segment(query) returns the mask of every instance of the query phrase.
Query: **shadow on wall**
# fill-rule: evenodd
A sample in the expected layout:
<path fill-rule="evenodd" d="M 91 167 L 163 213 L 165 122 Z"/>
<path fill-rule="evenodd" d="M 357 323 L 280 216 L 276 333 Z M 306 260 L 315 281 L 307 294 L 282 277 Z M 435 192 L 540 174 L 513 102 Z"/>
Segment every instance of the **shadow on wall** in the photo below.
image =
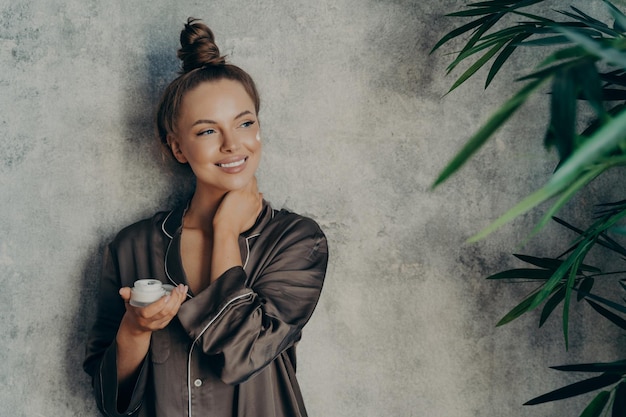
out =
<path fill-rule="evenodd" d="M 94 242 L 94 246 L 84 251 L 88 254 L 82 270 L 82 279 L 78 280 L 78 291 L 79 301 L 72 304 L 76 309 L 73 315 L 74 319 L 70 324 L 67 334 L 64 370 L 65 374 L 65 382 L 68 388 L 65 392 L 70 392 L 74 400 L 83 402 L 85 406 L 75 406 L 74 409 L 82 409 L 93 411 L 93 416 L 99 415 L 93 397 L 90 377 L 82 371 L 85 349 L 85 344 L 90 327 L 95 317 L 97 296 L 99 283 L 97 279 L 100 275 L 102 260 L 102 254 L 109 238 L 104 239 L 101 235 L 100 242 Z"/>
<path fill-rule="evenodd" d="M 118 68 L 124 81 L 123 115 L 122 137 L 111 138 L 112 148 L 121 158 L 125 172 L 108 173 L 117 177 L 119 189 L 115 190 L 121 201 L 110 201 L 110 210 L 116 210 L 120 215 L 116 217 L 120 224 L 96 226 L 91 248 L 82 248 L 85 256 L 81 279 L 77 279 L 79 301 L 73 303 L 75 310 L 67 330 L 64 361 L 65 383 L 75 402 L 83 403 L 72 408 L 86 410 L 93 416 L 99 415 L 93 397 L 90 378 L 82 369 L 88 334 L 95 319 L 104 247 L 114 238 L 115 234 L 133 220 L 150 216 L 157 210 L 164 210 L 176 206 L 189 197 L 193 189 L 193 179 L 188 169 L 163 156 L 155 130 L 154 114 L 163 89 L 175 77 L 178 64 L 174 49 L 164 39 L 172 40 L 169 31 L 156 31 L 144 35 L 145 39 L 136 47 L 140 54 L 145 52 L 145 59 L 133 55 Z"/>
<path fill-rule="evenodd" d="M 376 52 L 369 59 L 368 68 L 377 70 L 372 74 L 374 86 L 403 95 L 422 97 L 438 100 L 446 90 L 435 83 L 438 74 L 445 65 L 440 63 L 445 58 L 440 55 L 429 56 L 425 60 L 425 55 L 434 45 L 434 39 L 439 39 L 445 28 L 454 22 L 444 16 L 445 11 L 450 9 L 449 1 L 433 2 L 420 2 L 413 0 L 374 0 L 390 14 L 388 19 L 381 19 L 372 27 L 367 36 L 367 43 L 373 46 L 369 49 Z M 404 22 L 409 23 L 398 26 L 396 22 Z"/>

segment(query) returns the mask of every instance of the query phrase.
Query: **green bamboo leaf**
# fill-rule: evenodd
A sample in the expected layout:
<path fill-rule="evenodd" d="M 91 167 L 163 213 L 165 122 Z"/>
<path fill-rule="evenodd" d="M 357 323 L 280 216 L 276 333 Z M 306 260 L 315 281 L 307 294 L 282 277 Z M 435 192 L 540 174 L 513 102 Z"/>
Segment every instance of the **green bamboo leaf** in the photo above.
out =
<path fill-rule="evenodd" d="M 477 2 L 468 4 L 469 7 L 473 7 L 498 11 L 502 11 L 509 12 L 513 11 L 519 8 L 526 7 L 538 3 L 545 1 L 543 0 L 507 1 L 500 1 L 496 0 L 492 1 Z"/>
<path fill-rule="evenodd" d="M 557 50 L 542 61 L 536 68 L 543 68 L 556 62 L 563 61 L 567 61 L 560 64 L 563 66 L 567 65 L 571 65 L 571 61 L 575 62 L 582 61 L 581 57 L 582 58 L 592 57 L 585 49 L 577 45 L 575 46 L 569 47 Z M 553 72 L 559 69 L 559 66 L 555 66 Z M 533 73 L 527 78 L 534 78 Z"/>
<path fill-rule="evenodd" d="M 614 251 L 619 254 L 626 256 L 626 249 L 620 245 L 612 239 L 605 235 L 601 234 L 599 239 L 595 242 L 598 244 L 610 250 Z M 556 217 L 552 217 L 553 220 L 571 230 L 581 235 L 587 236 L 590 234 L 588 231 L 584 231 L 575 227 L 561 219 Z M 558 259 L 574 249 L 567 249 L 569 250 L 557 257 Z"/>
<path fill-rule="evenodd" d="M 517 44 L 532 35 L 524 32 L 514 37 L 509 43 L 496 58 L 493 63 L 488 74 L 485 84 L 485 89 L 488 87 L 495 76 L 514 51 L 516 50 L 518 46 Z"/>
<path fill-rule="evenodd" d="M 620 210 L 626 209 L 626 199 L 614 202 L 602 203 L 596 205 L 599 207 L 611 207 Z"/>
<path fill-rule="evenodd" d="M 563 35 L 556 35 L 552 36 L 542 38 L 535 39 L 521 43 L 522 45 L 535 47 L 538 46 L 544 47 L 545 46 L 551 46 L 563 44 L 568 44 L 573 42 L 570 39 Z"/>
<path fill-rule="evenodd" d="M 450 65 L 446 69 L 448 75 L 460 63 L 469 57 L 483 50 L 493 46 L 497 46 L 499 43 L 508 41 L 509 38 L 514 35 L 507 36 L 498 32 L 495 34 L 483 37 L 486 32 L 493 27 L 502 16 L 501 14 L 493 14 L 486 17 L 485 21 L 479 26 L 460 52 Z"/>
<path fill-rule="evenodd" d="M 522 261 L 538 267 L 548 269 L 553 271 L 557 269 L 564 261 L 555 258 L 537 257 L 527 255 L 519 254 L 513 254 L 513 256 Z"/>
<path fill-rule="evenodd" d="M 496 13 L 502 11 L 502 8 L 492 7 L 494 8 L 479 8 L 467 10 L 460 11 L 447 14 L 445 16 L 452 17 L 472 17 L 484 15 L 488 15 Z"/>
<path fill-rule="evenodd" d="M 565 15 L 574 19 L 582 23 L 580 26 L 571 24 L 568 25 L 564 24 L 558 23 L 553 26 L 558 27 L 570 27 L 577 28 L 579 32 L 584 33 L 590 36 L 595 37 L 601 37 L 603 33 L 611 37 L 619 36 L 619 33 L 604 23 L 599 21 L 595 19 L 589 20 L 571 13 L 564 11 L 559 11 L 559 13 Z"/>
<path fill-rule="evenodd" d="M 606 119 L 605 117 L 601 119 L 597 118 L 581 133 L 581 136 L 588 138 L 594 134 L 605 124 L 610 122 L 611 118 Z M 609 108 L 607 112 L 609 116 L 614 117 L 625 109 L 626 109 L 626 104 L 619 104 L 610 108 Z"/>
<path fill-rule="evenodd" d="M 535 291 L 532 293 L 503 317 L 496 325 L 498 327 L 506 324 L 514 320 L 530 310 L 530 306 L 531 306 L 537 294 L 537 291 Z"/>
<path fill-rule="evenodd" d="M 556 23 L 554 20 L 541 16 L 526 12 L 525 12 L 518 10 L 513 10 L 515 11 L 511 11 L 511 13 L 516 15 L 523 16 L 535 21 L 537 21 L 532 23 L 539 23 L 545 26 L 550 26 Z"/>
<path fill-rule="evenodd" d="M 597 56 L 610 63 L 618 65 L 622 68 L 626 68 L 626 54 L 611 44 L 600 42 L 595 40 L 590 37 L 568 28 L 562 27 L 556 29 L 570 39 L 584 48 L 590 53 Z"/>
<path fill-rule="evenodd" d="M 489 1 L 477 2 L 468 4 L 468 6 L 473 7 L 481 7 L 500 6 L 498 7 L 511 5 L 519 2 L 519 0 L 491 0 L 493 1 Z"/>
<path fill-rule="evenodd" d="M 429 54 L 431 54 L 438 49 L 443 45 L 453 39 L 461 35 L 482 24 L 490 18 L 490 16 L 486 16 L 475 20 L 449 32 L 440 39 L 431 50 Z"/>
<path fill-rule="evenodd" d="M 505 43 L 506 40 L 491 39 L 493 40 L 485 41 L 475 45 L 470 48 L 465 49 L 459 53 L 459 54 L 452 63 L 448 66 L 446 70 L 446 74 L 448 74 L 454 70 L 459 64 L 472 55 L 489 48 L 496 47 L 501 43 Z"/>
<path fill-rule="evenodd" d="M 600 417 L 604 409 L 610 398 L 610 391 L 600 391 L 597 395 L 587 406 L 583 411 L 580 417 Z"/>
<path fill-rule="evenodd" d="M 625 248 L 607 235 L 606 233 L 602 233 L 598 242 L 600 245 L 605 247 L 621 255 L 626 256 L 626 248 Z M 608 227 L 607 230 L 614 232 L 616 231 L 616 227 Z"/>
<path fill-rule="evenodd" d="M 609 72 L 600 74 L 601 80 L 607 83 L 607 86 L 612 85 L 626 87 L 626 74 L 623 69 L 614 70 Z"/>
<path fill-rule="evenodd" d="M 621 379 L 621 375 L 609 374 L 604 374 L 597 377 L 590 378 L 564 387 L 553 391 L 535 398 L 525 403 L 524 405 L 533 405 L 569 398 L 590 392 L 616 383 Z"/>
<path fill-rule="evenodd" d="M 549 368 L 566 372 L 584 372 L 607 373 L 623 374 L 626 373 L 626 360 L 620 360 L 612 362 L 604 363 L 593 363 L 577 364 L 569 365 L 553 366 Z"/>
<path fill-rule="evenodd" d="M 597 312 L 617 326 L 626 331 L 626 320 L 607 309 L 596 303 L 590 300 L 586 300 L 596 312 Z"/>
<path fill-rule="evenodd" d="M 549 296 L 558 284 L 579 259 L 583 260 L 587 253 L 593 246 L 593 241 L 586 241 L 580 244 L 555 272 L 551 278 L 547 281 L 534 298 L 529 308 L 530 311 L 535 308 Z M 572 283 L 568 283 L 568 287 L 572 287 Z M 568 295 L 566 293 L 566 302 L 567 300 Z"/>
<path fill-rule="evenodd" d="M 618 143 L 626 141 L 626 110 L 603 126 L 566 160 L 549 180 L 547 184 L 539 190 L 520 203 L 485 229 L 469 240 L 474 241 L 481 239 L 507 222 L 556 194 L 577 178 L 580 173 L 589 165 L 616 147 Z"/>
<path fill-rule="evenodd" d="M 578 292 L 577 301 L 581 301 L 584 297 L 584 295 L 580 292 L 590 293 L 594 285 L 595 281 L 596 280 L 592 277 L 587 277 L 582 280 L 582 281 L 578 288 Z"/>
<path fill-rule="evenodd" d="M 511 39 L 515 36 L 521 33 L 536 34 L 543 34 L 547 33 L 545 28 L 540 27 L 538 23 L 520 23 L 511 27 L 506 27 L 486 35 L 481 38 L 482 40 L 505 39 Z"/>
<path fill-rule="evenodd" d="M 600 128 L 580 147 L 569 157 L 553 175 L 548 182 L 547 186 L 555 186 L 559 184 L 568 183 L 574 180 L 584 170 L 590 165 L 609 153 L 619 146 L 620 143 L 626 142 L 626 111 L 623 111 L 613 119 L 606 123 Z"/>
<path fill-rule="evenodd" d="M 513 3 L 508 7 L 489 2 L 484 2 L 485 6 L 478 7 L 478 6 L 470 4 L 467 6 L 474 6 L 473 9 L 464 10 L 446 14 L 446 16 L 455 17 L 473 17 L 492 14 L 499 14 L 503 16 L 508 13 L 515 12 L 517 9 L 529 6 L 543 1 L 545 0 L 528 0 L 526 1 L 520 1 Z"/>
<path fill-rule="evenodd" d="M 593 168 L 582 175 L 568 186 L 559 196 L 557 200 L 544 215 L 534 228 L 530 235 L 538 233 L 571 198 L 579 191 L 601 174 L 606 171 L 606 167 L 602 165 Z"/>
<path fill-rule="evenodd" d="M 552 271 L 543 269 L 527 268 L 519 268 L 500 272 L 492 275 L 485 279 L 491 280 L 514 279 L 546 280 L 552 275 Z"/>
<path fill-rule="evenodd" d="M 620 89 L 610 89 L 604 88 L 602 91 L 602 100 L 606 102 L 607 101 L 621 101 L 626 100 L 626 90 Z"/>
<path fill-rule="evenodd" d="M 463 73 L 457 80 L 449 90 L 446 94 L 448 94 L 459 86 L 469 78 L 487 63 L 505 44 L 505 42 L 500 42 L 494 46 L 482 56 Z"/>
<path fill-rule="evenodd" d="M 611 230 L 613 233 L 622 235 L 626 235 L 626 226 L 616 226 L 615 228 L 614 226 Z"/>
<path fill-rule="evenodd" d="M 540 317 L 539 327 L 542 327 L 543 325 L 555 309 L 560 303 L 560 302 L 564 300 L 566 294 L 566 290 L 565 286 L 557 286 L 558 290 L 549 298 L 545 304 Z"/>
<path fill-rule="evenodd" d="M 622 381 L 617 386 L 615 390 L 614 401 L 612 409 L 612 417 L 624 417 L 626 414 L 626 381 Z"/>
<path fill-rule="evenodd" d="M 562 28 L 571 29 L 580 34 L 593 38 L 612 39 L 618 36 L 618 33 L 604 24 L 595 24 L 591 22 L 580 21 L 578 22 L 558 22 L 551 24 L 552 29 L 557 32 Z M 604 35 L 609 35 L 606 37 L 602 36 Z"/>
<path fill-rule="evenodd" d="M 432 186 L 434 188 L 443 182 L 455 172 L 488 140 L 499 127 L 507 121 L 510 117 L 527 99 L 545 80 L 539 79 L 531 82 L 525 86 L 516 94 L 499 108 L 481 128 L 472 136 L 461 150 L 443 170 Z"/>
<path fill-rule="evenodd" d="M 511 12 L 517 9 L 530 6 L 544 1 L 546 0 L 525 0 L 523 1 L 518 1 L 516 2 L 512 5 L 506 8 L 507 12 Z"/>
<path fill-rule="evenodd" d="M 519 254 L 512 254 L 518 259 L 535 266 L 553 271 L 559 268 L 563 263 L 563 261 L 557 258 L 536 257 L 527 255 Z M 596 273 L 600 273 L 602 269 L 586 264 L 582 264 L 576 273 L 580 274 L 584 271 Z"/>
<path fill-rule="evenodd" d="M 548 148 L 555 145 L 561 159 L 566 159 L 571 153 L 574 147 L 574 141 L 576 118 L 576 113 L 578 90 L 579 85 L 577 81 L 575 73 L 578 66 L 563 67 L 555 74 L 553 78 L 551 100 L 551 120 L 544 141 L 544 145 Z"/>
<path fill-rule="evenodd" d="M 612 301 L 596 295 L 594 294 L 588 293 L 584 293 L 585 297 L 588 298 L 595 300 L 622 313 L 626 313 L 626 306 L 623 306 Z"/>
<path fill-rule="evenodd" d="M 567 184 L 547 184 L 524 199 L 493 222 L 471 237 L 466 241 L 469 243 L 474 243 L 484 238 L 510 221 L 523 214 L 559 193 Z"/>
<path fill-rule="evenodd" d="M 587 55 L 580 58 L 576 58 L 557 63 L 557 64 L 540 69 L 532 73 L 522 77 L 515 80 L 518 81 L 523 81 L 535 79 L 547 79 L 552 77 L 559 71 L 564 68 L 574 66 L 583 60 L 588 59 Z"/>
<path fill-rule="evenodd" d="M 597 116 L 600 118 L 604 117 L 606 113 L 603 103 L 603 93 L 599 73 L 594 62 L 589 60 L 576 67 L 574 74 L 575 79 L 580 85 L 583 98 L 587 100 L 594 110 Z"/>
<path fill-rule="evenodd" d="M 614 24 L 614 28 L 621 32 L 626 31 L 626 15 L 623 13 L 609 1 L 603 0 L 606 5 L 607 5 L 612 16 L 615 20 Z"/>
<path fill-rule="evenodd" d="M 575 284 L 576 276 L 576 272 L 579 268 L 584 258 L 584 255 L 575 258 L 572 266 L 569 272 L 568 280 L 565 286 L 566 290 L 563 304 L 562 323 L 563 333 L 565 345 L 566 350 L 568 350 L 569 344 L 569 309 L 571 298 L 572 290 Z"/>
<path fill-rule="evenodd" d="M 593 22 L 599 24 L 604 24 L 605 26 L 607 25 L 603 22 L 590 16 L 583 12 L 579 9 L 575 7 L 570 5 L 570 8 L 576 12 L 577 14 L 585 19 L 590 22 Z"/>

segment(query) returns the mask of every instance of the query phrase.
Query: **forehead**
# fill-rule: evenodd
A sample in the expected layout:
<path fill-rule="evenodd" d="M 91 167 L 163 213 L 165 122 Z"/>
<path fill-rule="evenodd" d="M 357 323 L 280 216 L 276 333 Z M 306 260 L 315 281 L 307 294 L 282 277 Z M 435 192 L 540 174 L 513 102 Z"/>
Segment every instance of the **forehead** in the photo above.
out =
<path fill-rule="evenodd" d="M 242 84 L 237 81 L 226 79 L 222 79 L 217 81 L 208 81 L 200 84 L 186 93 L 182 100 L 179 118 L 180 120 L 201 118 L 225 118 L 234 117 L 244 111 L 248 111 L 254 114 L 255 107 L 252 99 L 248 94 Z"/>

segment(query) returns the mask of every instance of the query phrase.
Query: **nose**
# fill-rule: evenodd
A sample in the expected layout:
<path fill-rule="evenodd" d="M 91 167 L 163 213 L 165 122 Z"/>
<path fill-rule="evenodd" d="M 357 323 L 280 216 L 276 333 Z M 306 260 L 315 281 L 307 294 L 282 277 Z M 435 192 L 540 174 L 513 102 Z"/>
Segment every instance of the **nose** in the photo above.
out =
<path fill-rule="evenodd" d="M 237 135 L 232 132 L 224 132 L 222 136 L 223 140 L 221 146 L 221 151 L 225 153 L 232 153 L 238 150 L 240 146 L 239 140 L 237 137 Z"/>

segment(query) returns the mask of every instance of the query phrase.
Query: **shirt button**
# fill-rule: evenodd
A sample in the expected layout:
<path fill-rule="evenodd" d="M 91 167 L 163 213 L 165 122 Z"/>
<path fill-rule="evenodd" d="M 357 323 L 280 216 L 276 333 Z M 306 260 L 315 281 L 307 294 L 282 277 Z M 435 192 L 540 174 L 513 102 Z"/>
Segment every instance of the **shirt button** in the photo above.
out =
<path fill-rule="evenodd" d="M 202 384 L 202 380 L 198 379 L 197 378 L 194 382 L 194 386 L 196 387 L 200 387 Z"/>

